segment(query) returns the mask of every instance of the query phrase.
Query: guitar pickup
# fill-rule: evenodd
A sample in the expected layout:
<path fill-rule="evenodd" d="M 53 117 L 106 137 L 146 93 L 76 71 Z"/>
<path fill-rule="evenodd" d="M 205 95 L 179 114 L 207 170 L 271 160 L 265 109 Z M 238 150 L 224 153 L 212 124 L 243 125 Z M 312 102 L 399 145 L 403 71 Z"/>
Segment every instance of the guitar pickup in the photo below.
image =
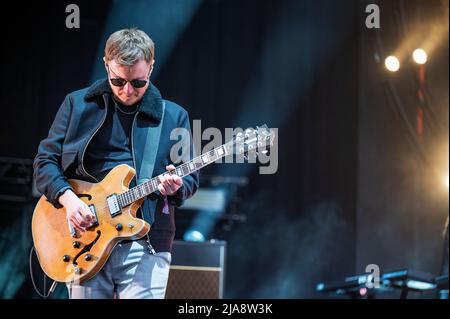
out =
<path fill-rule="evenodd" d="M 105 199 L 107 199 L 107 203 L 111 217 L 114 217 L 120 214 L 121 214 L 121 208 L 118 201 L 117 194 L 112 194 Z"/>
<path fill-rule="evenodd" d="M 88 207 L 93 215 L 95 216 L 95 219 L 88 228 L 91 228 L 98 225 L 98 218 L 96 210 L 94 205 L 92 204 L 90 205 L 88 205 Z"/>
<path fill-rule="evenodd" d="M 77 233 L 75 229 L 69 220 L 67 218 L 67 222 L 70 234 L 72 238 L 76 238 L 77 237 Z"/>

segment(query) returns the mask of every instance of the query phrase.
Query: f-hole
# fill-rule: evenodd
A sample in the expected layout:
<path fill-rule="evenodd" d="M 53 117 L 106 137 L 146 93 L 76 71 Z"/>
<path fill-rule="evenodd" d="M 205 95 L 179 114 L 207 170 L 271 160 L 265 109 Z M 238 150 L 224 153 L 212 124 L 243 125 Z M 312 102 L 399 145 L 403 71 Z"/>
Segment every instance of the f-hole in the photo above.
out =
<path fill-rule="evenodd" d="M 79 198 L 84 197 L 85 197 L 90 201 L 92 199 L 92 195 L 88 194 L 77 194 L 77 195 Z"/>
<path fill-rule="evenodd" d="M 90 243 L 89 244 L 84 246 L 82 250 L 76 255 L 73 261 L 73 265 L 76 266 L 78 265 L 77 260 L 81 255 L 85 253 L 90 251 L 93 245 L 97 242 L 101 235 L 101 231 L 99 230 L 97 230 L 97 235 L 95 239 Z"/>

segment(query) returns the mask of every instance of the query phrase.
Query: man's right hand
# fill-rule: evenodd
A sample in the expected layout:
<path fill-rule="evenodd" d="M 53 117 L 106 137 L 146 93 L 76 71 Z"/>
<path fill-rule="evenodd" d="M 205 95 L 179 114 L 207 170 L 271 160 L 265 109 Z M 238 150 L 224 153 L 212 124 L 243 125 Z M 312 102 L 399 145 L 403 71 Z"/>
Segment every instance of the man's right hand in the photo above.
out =
<path fill-rule="evenodd" d="M 70 222 L 75 229 L 82 232 L 86 231 L 86 228 L 90 226 L 95 220 L 95 217 L 86 204 L 80 199 L 76 195 L 72 190 L 68 189 L 59 197 L 60 204 L 63 205 L 66 211 L 66 215 L 68 222 Z"/>

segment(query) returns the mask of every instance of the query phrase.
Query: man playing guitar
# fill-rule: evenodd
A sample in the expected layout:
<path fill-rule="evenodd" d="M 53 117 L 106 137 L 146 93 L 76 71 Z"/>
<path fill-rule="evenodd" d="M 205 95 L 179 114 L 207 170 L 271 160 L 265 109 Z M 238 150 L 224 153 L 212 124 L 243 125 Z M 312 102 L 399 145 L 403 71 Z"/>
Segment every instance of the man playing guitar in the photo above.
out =
<path fill-rule="evenodd" d="M 160 92 L 149 80 L 154 66 L 154 43 L 143 31 L 133 28 L 118 31 L 112 34 L 106 42 L 104 60 L 107 79 L 99 80 L 89 87 L 67 95 L 58 112 L 46 138 L 40 144 L 34 162 L 34 171 L 37 188 L 54 208 L 63 209 L 73 238 L 73 255 L 64 253 L 61 259 L 72 274 L 83 274 L 86 270 L 82 268 L 81 263 L 97 258 L 94 252 L 95 245 L 99 246 L 107 230 L 97 230 L 95 239 L 83 242 L 83 236 L 97 220 L 98 228 L 107 227 L 104 222 L 98 222 L 102 207 L 89 206 L 87 201 L 92 195 L 75 190 L 69 179 L 74 179 L 91 183 L 99 183 L 118 165 L 125 164 L 134 169 L 136 175 L 128 180 L 130 188 L 166 171 L 175 170 L 170 154 L 171 147 L 177 142 L 169 139 L 172 129 L 183 128 L 190 132 L 190 123 L 187 111 L 173 102 L 162 99 Z M 145 227 L 131 239 L 118 241 L 111 249 L 110 255 L 96 274 L 84 282 L 67 282 L 70 298 L 164 298 L 168 279 L 172 244 L 175 232 L 174 207 L 179 206 L 196 192 L 198 185 L 198 173 L 194 171 L 182 177 L 175 174 L 160 175 L 157 191 L 143 198 L 140 207 L 136 208 L 136 216 L 151 225 L 151 232 Z M 120 234 L 138 227 L 131 222 L 124 225 L 117 222 L 111 230 Z M 179 160 L 184 163 L 192 159 L 191 153 Z M 108 196 L 109 210 L 117 203 Z M 39 231 L 39 224 L 32 229 L 37 235 Z M 112 184 L 112 176 L 106 181 L 104 185 Z M 118 203 L 124 203 L 127 197 L 122 197 Z M 189 137 L 190 150 L 194 150 Z M 154 135 L 160 136 L 156 141 Z"/>

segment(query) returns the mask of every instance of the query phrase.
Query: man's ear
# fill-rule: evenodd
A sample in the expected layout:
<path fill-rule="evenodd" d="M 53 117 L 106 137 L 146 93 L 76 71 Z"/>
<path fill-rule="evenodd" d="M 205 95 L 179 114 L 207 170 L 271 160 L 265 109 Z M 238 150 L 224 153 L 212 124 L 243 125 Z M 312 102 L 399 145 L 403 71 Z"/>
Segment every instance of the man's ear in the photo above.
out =
<path fill-rule="evenodd" d="M 150 74 L 153 72 L 155 60 L 153 59 L 150 65 Z"/>

